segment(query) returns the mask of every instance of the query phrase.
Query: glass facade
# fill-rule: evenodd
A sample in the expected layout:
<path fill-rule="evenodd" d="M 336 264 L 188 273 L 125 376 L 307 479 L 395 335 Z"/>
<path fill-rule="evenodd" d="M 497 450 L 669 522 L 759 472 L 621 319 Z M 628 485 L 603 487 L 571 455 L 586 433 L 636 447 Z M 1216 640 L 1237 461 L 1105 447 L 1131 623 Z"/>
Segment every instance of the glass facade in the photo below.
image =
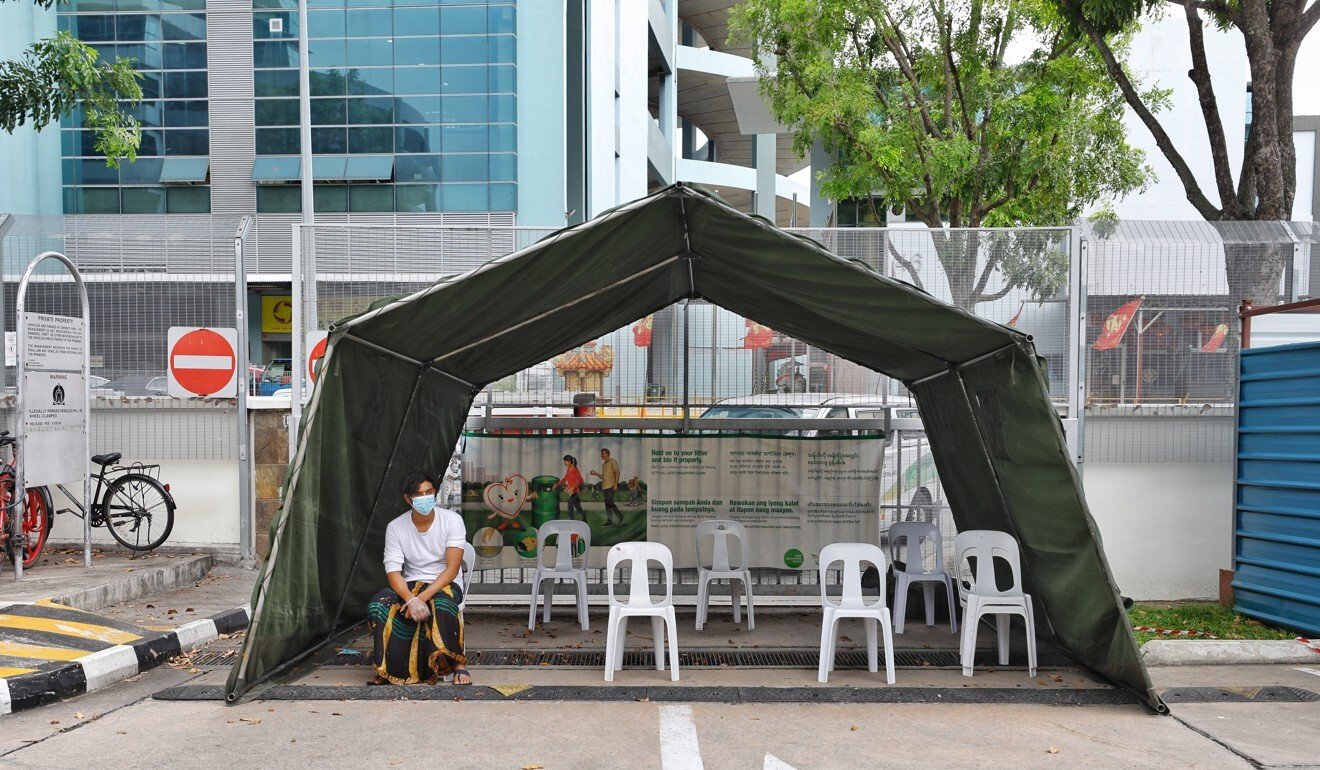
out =
<path fill-rule="evenodd" d="M 206 0 L 71 0 L 58 6 L 58 26 L 96 49 L 105 60 L 130 59 L 141 73 L 142 102 L 130 110 L 142 125 L 142 140 L 136 163 L 124 163 L 117 169 L 108 167 L 103 156 L 95 150 L 95 133 L 83 129 L 82 110 L 76 110 L 61 121 L 61 134 L 65 212 L 83 214 L 206 213 L 211 207 L 206 159 L 209 154 Z"/>
<path fill-rule="evenodd" d="M 330 212 L 513 211 L 517 209 L 516 102 L 516 9 L 511 0 L 308 0 L 308 49 L 315 209 Z M 253 43 L 256 155 L 293 157 L 300 152 L 297 0 L 253 0 Z M 257 189 L 257 210 L 265 212 L 301 210 L 297 184 L 262 184 Z M 360 163 L 343 162 L 367 155 Z"/>

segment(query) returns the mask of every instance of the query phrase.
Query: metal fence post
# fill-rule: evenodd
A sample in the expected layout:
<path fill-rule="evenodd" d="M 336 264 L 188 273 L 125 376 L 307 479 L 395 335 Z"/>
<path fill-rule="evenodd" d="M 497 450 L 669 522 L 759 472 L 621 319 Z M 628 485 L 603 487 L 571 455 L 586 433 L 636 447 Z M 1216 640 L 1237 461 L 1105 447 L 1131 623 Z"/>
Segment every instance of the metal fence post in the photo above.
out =
<path fill-rule="evenodd" d="M 4 341 L 7 323 L 7 317 L 4 311 L 4 294 L 3 290 L 5 269 L 4 260 L 5 252 L 4 241 L 8 232 L 15 223 L 15 217 L 11 214 L 0 214 L 0 342 Z M 7 367 L 0 365 L 0 389 L 7 385 Z"/>
<path fill-rule="evenodd" d="M 1086 263 L 1089 253 L 1089 238 L 1081 235 L 1079 226 L 1072 226 L 1069 235 L 1071 263 L 1069 274 L 1069 295 L 1072 306 L 1069 315 L 1068 352 L 1068 410 L 1075 427 L 1074 460 L 1079 463 L 1084 460 L 1084 426 L 1086 397 L 1084 344 L 1086 324 Z"/>
<path fill-rule="evenodd" d="M 290 406 L 288 432 L 289 457 L 291 464 L 296 454 L 298 428 L 300 424 L 301 412 L 303 339 L 305 326 L 303 316 L 303 284 L 302 246 L 303 226 L 294 223 L 292 235 L 292 265 L 291 285 L 293 310 L 292 314 L 290 398 Z"/>
<path fill-rule="evenodd" d="M 241 377 L 237 397 L 237 415 L 239 478 L 239 489 L 240 559 L 245 566 L 252 566 L 255 562 L 255 538 L 252 501 L 253 494 L 252 483 L 248 402 L 250 347 L 247 314 L 247 285 L 244 243 L 253 219 L 250 215 L 242 218 L 234 237 L 234 250 L 235 320 L 238 344 L 238 354 L 237 363 Z"/>

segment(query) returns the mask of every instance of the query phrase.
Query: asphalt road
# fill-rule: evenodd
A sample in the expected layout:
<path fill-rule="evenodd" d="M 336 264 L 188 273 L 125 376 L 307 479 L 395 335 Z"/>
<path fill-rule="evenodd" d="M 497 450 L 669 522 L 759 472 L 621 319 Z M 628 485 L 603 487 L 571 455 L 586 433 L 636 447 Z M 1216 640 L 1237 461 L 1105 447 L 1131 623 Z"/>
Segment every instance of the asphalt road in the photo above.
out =
<path fill-rule="evenodd" d="M 152 694 L 177 684 L 221 682 L 224 670 L 163 667 L 95 694 L 0 718 L 0 766 L 33 768 L 138 767 L 260 767 L 441 765 L 468 768 L 617 768 L 825 768 L 869 765 L 1105 767 L 1126 766 L 1291 767 L 1320 766 L 1320 702 L 1176 704 L 1173 717 L 1154 717 L 1135 706 L 772 704 L 540 702 L 483 702 L 464 699 L 456 687 L 452 701 L 256 700 L 231 707 L 212 701 L 153 701 Z M 1320 691 L 1320 667 L 1253 666 L 1154 669 L 1157 684 L 1207 684 L 1212 679 L 1244 693 L 1267 683 Z M 652 671 L 633 674 L 649 682 Z M 342 668 L 326 677 L 345 678 Z"/>

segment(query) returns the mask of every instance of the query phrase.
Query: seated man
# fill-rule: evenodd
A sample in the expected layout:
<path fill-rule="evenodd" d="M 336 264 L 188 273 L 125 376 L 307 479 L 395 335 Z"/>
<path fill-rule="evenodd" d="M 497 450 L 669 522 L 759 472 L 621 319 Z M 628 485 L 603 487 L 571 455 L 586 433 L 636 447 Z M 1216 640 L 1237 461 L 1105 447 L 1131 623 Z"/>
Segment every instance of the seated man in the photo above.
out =
<path fill-rule="evenodd" d="M 462 617 L 459 607 L 463 597 L 459 577 L 464 554 L 465 524 L 457 512 L 436 507 L 436 481 L 430 474 L 416 470 L 405 477 L 402 487 L 403 498 L 411 510 L 390 521 L 385 532 L 384 561 L 389 587 L 374 596 L 367 611 L 374 644 L 372 664 L 376 674 L 368 684 L 408 684 L 424 682 L 432 685 L 442 679 L 461 685 L 471 685 L 471 678 L 464 665 Z"/>

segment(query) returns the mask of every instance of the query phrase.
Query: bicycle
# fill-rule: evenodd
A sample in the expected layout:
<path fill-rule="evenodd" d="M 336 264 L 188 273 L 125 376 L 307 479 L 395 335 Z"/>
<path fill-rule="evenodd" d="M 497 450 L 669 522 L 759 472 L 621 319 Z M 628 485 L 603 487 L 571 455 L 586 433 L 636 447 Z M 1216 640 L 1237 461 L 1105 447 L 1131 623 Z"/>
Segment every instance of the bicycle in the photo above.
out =
<path fill-rule="evenodd" d="M 61 485 L 56 486 L 72 503 L 76 509 L 59 509 L 56 513 L 71 513 L 81 518 L 90 514 L 92 527 L 106 526 L 113 538 L 124 547 L 136 552 L 151 551 L 163 544 L 172 531 L 176 504 L 167 484 L 155 477 L 161 466 L 136 463 L 129 466 L 115 465 L 123 456 L 120 452 L 92 456 L 92 462 L 101 466 L 91 498 L 91 510 L 89 514 L 76 497 Z"/>
<path fill-rule="evenodd" d="M 17 461 L 16 438 L 9 435 L 9 431 L 0 431 L 0 448 L 9 447 L 9 461 L 0 468 L 0 547 L 0 553 L 13 563 L 18 563 L 17 553 L 21 548 L 21 562 L 25 570 L 35 566 L 47 541 L 53 522 L 53 505 L 49 490 L 44 487 L 27 488 L 21 522 L 22 533 L 21 544 L 10 531 L 9 513 L 17 504 L 15 500 L 15 465 Z"/>

